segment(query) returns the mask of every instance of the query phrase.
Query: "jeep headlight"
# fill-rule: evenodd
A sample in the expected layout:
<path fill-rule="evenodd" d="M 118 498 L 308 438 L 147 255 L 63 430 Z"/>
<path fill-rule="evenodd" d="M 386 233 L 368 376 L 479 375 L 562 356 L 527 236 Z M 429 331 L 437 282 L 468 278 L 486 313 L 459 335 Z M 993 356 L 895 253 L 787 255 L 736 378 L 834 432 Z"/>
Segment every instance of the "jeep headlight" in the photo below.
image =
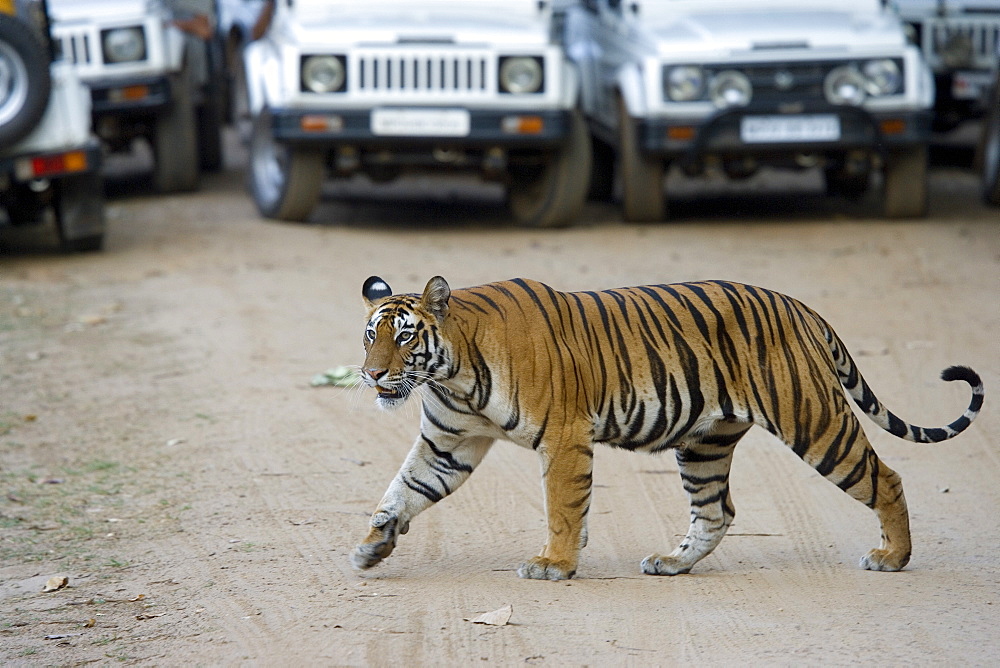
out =
<path fill-rule="evenodd" d="M 531 94 L 543 90 L 544 78 L 544 72 L 541 58 L 528 56 L 511 56 L 501 58 L 499 65 L 499 84 L 501 92 L 516 94 Z"/>
<path fill-rule="evenodd" d="M 726 70 L 716 74 L 712 79 L 709 88 L 709 95 L 716 107 L 723 108 L 734 106 L 745 106 L 751 101 L 753 93 L 752 86 L 747 76 L 741 72 L 734 70 Z"/>
<path fill-rule="evenodd" d="M 700 67 L 692 65 L 676 66 L 666 68 L 664 72 L 664 90 L 668 99 L 674 101 L 689 101 L 701 98 L 704 90 L 704 74 Z"/>
<path fill-rule="evenodd" d="M 872 96 L 892 95 L 900 91 L 902 87 L 902 77 L 901 70 L 897 62 L 891 59 L 881 59 L 866 62 L 863 66 L 862 73 L 867 81 L 866 90 Z"/>
<path fill-rule="evenodd" d="M 146 59 L 146 43 L 143 26 L 139 26 L 108 29 L 101 31 L 101 41 L 103 57 L 106 63 L 118 63 L 139 61 Z"/>
<path fill-rule="evenodd" d="M 866 99 L 867 79 L 852 65 L 846 65 L 831 70 L 824 79 L 824 92 L 827 99 L 831 104 L 858 106 Z"/>
<path fill-rule="evenodd" d="M 326 93 L 344 91 L 346 82 L 346 74 L 345 57 L 338 55 L 315 55 L 303 58 L 301 66 L 301 81 L 302 89 L 316 93 Z"/>

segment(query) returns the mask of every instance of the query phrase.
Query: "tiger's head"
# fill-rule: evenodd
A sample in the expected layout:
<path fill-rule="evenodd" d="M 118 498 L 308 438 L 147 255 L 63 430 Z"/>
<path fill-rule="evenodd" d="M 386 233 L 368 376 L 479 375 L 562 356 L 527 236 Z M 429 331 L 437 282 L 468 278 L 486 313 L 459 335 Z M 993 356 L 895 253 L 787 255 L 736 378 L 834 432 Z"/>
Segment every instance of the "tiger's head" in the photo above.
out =
<path fill-rule="evenodd" d="M 362 296 L 369 315 L 364 335 L 366 357 L 360 373 L 363 383 L 378 390 L 376 405 L 384 409 L 393 409 L 402 405 L 413 391 L 436 376 L 447 366 L 440 329 L 447 315 L 451 293 L 448 283 L 440 275 L 430 279 L 421 295 L 407 294 L 394 296 L 388 284 L 379 276 L 370 276 L 363 285 Z"/>

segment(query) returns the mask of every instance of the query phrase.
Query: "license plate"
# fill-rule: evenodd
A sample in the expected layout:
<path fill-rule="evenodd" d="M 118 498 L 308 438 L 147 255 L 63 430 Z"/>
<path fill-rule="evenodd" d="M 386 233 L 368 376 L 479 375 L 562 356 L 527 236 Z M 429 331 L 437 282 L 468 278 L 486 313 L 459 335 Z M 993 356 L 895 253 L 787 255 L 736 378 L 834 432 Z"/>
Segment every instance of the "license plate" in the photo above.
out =
<path fill-rule="evenodd" d="M 372 110 L 370 118 L 370 127 L 373 134 L 384 136 L 437 136 L 456 137 L 467 136 L 470 131 L 470 113 L 464 109 L 421 109 L 384 108 Z"/>
<path fill-rule="evenodd" d="M 744 143 L 801 142 L 834 141 L 840 139 L 841 132 L 839 118 L 833 114 L 817 114 L 812 115 L 748 116 L 741 119 L 741 138 Z"/>
<path fill-rule="evenodd" d="M 986 93 L 992 83 L 993 78 L 990 72 L 961 71 L 954 73 L 952 81 L 952 96 L 958 100 L 976 100 L 981 98 L 985 98 Z"/>

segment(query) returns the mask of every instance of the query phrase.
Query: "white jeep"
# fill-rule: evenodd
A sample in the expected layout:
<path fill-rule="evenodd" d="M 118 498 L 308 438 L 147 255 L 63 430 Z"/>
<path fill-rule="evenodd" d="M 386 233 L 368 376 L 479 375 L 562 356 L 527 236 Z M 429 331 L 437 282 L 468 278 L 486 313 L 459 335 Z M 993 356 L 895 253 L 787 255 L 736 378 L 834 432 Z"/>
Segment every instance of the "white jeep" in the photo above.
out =
<path fill-rule="evenodd" d="M 316 205 L 324 176 L 345 177 L 363 173 L 378 183 L 414 171 L 446 172 L 460 170 L 505 184 L 514 218 L 527 225 L 550 226 L 570 223 L 585 202 L 591 155 L 588 132 L 578 109 L 578 76 L 558 43 L 551 4 L 534 0 L 475 1 L 445 0 L 402 1 L 398 0 L 278 0 L 269 33 L 245 50 L 249 105 L 253 125 L 251 145 L 251 190 L 260 212 L 267 217 L 300 221 L 308 218 Z"/>
<path fill-rule="evenodd" d="M 88 91 L 67 64 L 53 61 L 45 3 L 34 0 L 0 0 L 0 227 L 41 223 L 54 218 L 62 249 L 69 251 L 93 251 L 101 248 L 105 230 L 104 203 L 100 173 L 101 155 L 100 146 L 90 130 L 90 100 Z"/>
<path fill-rule="evenodd" d="M 53 17 L 52 31 L 61 56 L 75 67 L 79 77 L 91 88 L 93 128 L 110 151 L 128 152 L 136 138 L 147 138 L 154 153 L 153 185 L 162 192 L 194 190 L 198 185 L 201 171 L 218 169 L 222 162 L 222 129 L 226 110 L 222 51 L 214 35 L 215 0 L 47 0 Z M 204 34 L 198 37 L 195 29 L 200 25 Z"/>
<path fill-rule="evenodd" d="M 982 197 L 987 204 L 1000 207 L 1000 0 L 895 0 L 901 16 L 910 27 L 912 39 L 922 48 L 926 60 L 934 72 L 936 87 L 934 128 L 941 131 L 949 131 L 967 120 L 982 118 L 981 136 L 977 149 L 977 161 L 982 173 Z"/>
<path fill-rule="evenodd" d="M 893 0 L 900 15 L 907 24 L 913 41 L 922 49 L 926 61 L 933 71 L 936 83 L 935 115 L 934 128 L 941 131 L 951 130 L 966 120 L 980 117 L 986 108 L 990 89 L 996 75 L 998 51 L 1000 47 L 1000 2 L 993 0 Z"/>
<path fill-rule="evenodd" d="M 608 196 L 613 185 L 609 175 L 616 164 L 620 171 L 621 197 L 626 220 L 658 220 L 666 217 L 665 168 L 674 163 L 693 176 L 716 166 L 735 179 L 750 175 L 761 165 L 793 168 L 822 167 L 829 193 L 858 198 L 867 191 L 874 170 L 883 171 L 884 214 L 891 217 L 920 216 L 926 212 L 927 143 L 934 89 L 930 73 L 917 48 L 906 41 L 900 19 L 877 0 L 582 0 L 567 7 L 565 38 L 567 51 L 581 69 L 582 103 L 596 141 L 593 195 Z"/>

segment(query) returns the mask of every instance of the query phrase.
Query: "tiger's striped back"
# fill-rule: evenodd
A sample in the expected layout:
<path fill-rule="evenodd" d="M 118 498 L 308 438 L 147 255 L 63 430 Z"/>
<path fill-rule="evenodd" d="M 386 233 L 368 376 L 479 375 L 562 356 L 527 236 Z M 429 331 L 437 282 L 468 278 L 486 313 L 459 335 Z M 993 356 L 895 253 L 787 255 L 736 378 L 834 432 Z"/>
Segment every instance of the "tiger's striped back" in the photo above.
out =
<path fill-rule="evenodd" d="M 879 426 L 905 439 L 933 443 L 958 434 L 972 422 L 982 403 L 982 386 L 977 376 L 964 372 L 952 379 L 966 380 L 977 389 L 967 414 L 945 429 L 925 429 L 908 425 L 885 409 L 873 394 L 833 329 L 813 310 L 789 296 L 748 285 L 719 281 L 633 287 L 590 292 L 560 292 L 533 280 L 515 279 L 452 292 L 453 326 L 447 336 L 461 339 L 470 357 L 490 370 L 478 373 L 476 396 L 503 394 L 502 386 L 517 385 L 517 400 L 502 425 L 518 424 L 529 415 L 540 424 L 551 411 L 572 409 L 593 419 L 595 442 L 632 450 L 657 451 L 674 446 L 681 437 L 717 420 L 752 422 L 793 441 L 800 455 L 814 438 L 813 412 L 844 400 L 841 384 Z"/>

